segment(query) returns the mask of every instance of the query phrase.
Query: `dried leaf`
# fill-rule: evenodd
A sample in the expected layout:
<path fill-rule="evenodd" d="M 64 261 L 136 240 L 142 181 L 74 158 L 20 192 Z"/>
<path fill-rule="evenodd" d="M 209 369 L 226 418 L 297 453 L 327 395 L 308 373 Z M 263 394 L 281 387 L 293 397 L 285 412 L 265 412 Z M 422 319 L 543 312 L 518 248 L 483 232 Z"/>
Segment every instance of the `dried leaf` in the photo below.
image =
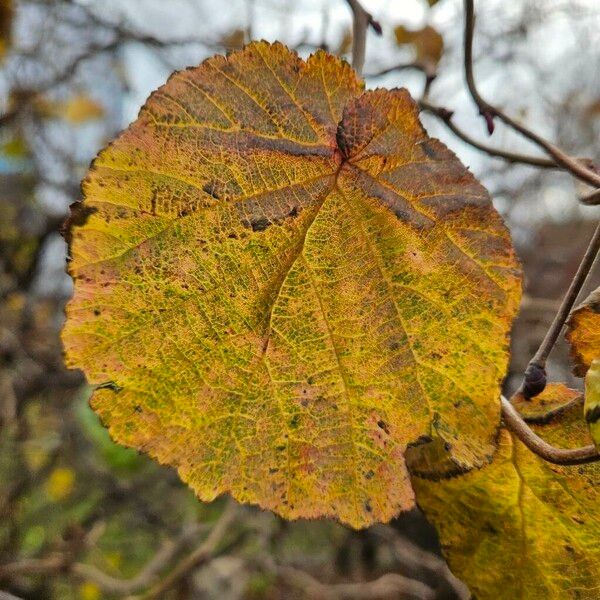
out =
<path fill-rule="evenodd" d="M 439 532 L 443 550 L 453 572 L 466 582 L 478 600 L 523 600 L 527 599 L 562 600 L 569 598 L 581 600 L 597 600 L 600 577 L 600 519 L 597 508 L 600 501 L 600 462 L 582 466 L 561 467 L 547 463 L 536 456 L 506 431 L 502 431 L 499 449 L 492 464 L 482 469 L 451 480 L 432 482 L 420 479 L 413 479 L 419 505 Z M 556 446 L 575 447 L 590 443 L 579 405 L 574 405 L 552 422 L 533 426 L 537 433 Z"/>
<path fill-rule="evenodd" d="M 584 115 L 591 119 L 595 119 L 600 117 L 600 98 L 594 100 L 585 107 L 584 111 Z"/>
<path fill-rule="evenodd" d="M 72 98 L 65 104 L 64 118 L 75 124 L 80 124 L 85 122 L 103 117 L 104 113 L 104 109 L 102 105 L 88 96 L 82 94 Z"/>
<path fill-rule="evenodd" d="M 220 43 L 224 48 L 229 49 L 238 49 L 243 47 L 245 40 L 246 35 L 244 29 L 235 29 L 222 37 Z"/>
<path fill-rule="evenodd" d="M 83 368 L 91 384 L 114 383 L 96 391 L 92 403 L 116 440 L 174 466 L 204 501 L 228 491 L 239 501 L 257 503 L 288 518 L 332 516 L 357 527 L 388 519 L 415 504 L 403 456 L 408 444 L 423 436 L 443 442 L 453 461 L 464 469 L 482 465 L 492 456 L 499 417 L 499 384 L 507 365 L 507 334 L 520 300 L 520 274 L 507 231 L 481 185 L 440 142 L 428 138 L 418 120 L 418 109 L 405 90 L 362 92 L 363 85 L 346 63 L 321 51 L 304 62 L 282 45 L 262 42 L 176 74 L 148 100 L 137 121 L 97 157 L 84 185 L 85 201 L 73 215 L 70 271 L 76 283 L 63 336 L 69 366 Z"/>
<path fill-rule="evenodd" d="M 35 105 L 36 112 L 42 117 L 59 118 L 64 119 L 76 125 L 92 120 L 100 118 L 104 115 L 104 109 L 101 104 L 84 94 L 80 94 L 72 97 L 65 101 L 55 101 L 42 98 L 36 100 Z"/>
<path fill-rule="evenodd" d="M 420 29 L 412 30 L 400 25 L 394 29 L 395 36 L 398 45 L 412 45 L 415 51 L 416 58 L 416 62 L 429 71 L 434 71 L 442 56 L 444 48 L 444 44 L 442 36 L 432 27 L 428 25 Z"/>
<path fill-rule="evenodd" d="M 340 56 L 343 56 L 349 53 L 352 47 L 352 43 L 353 39 L 352 30 L 350 29 L 346 29 L 343 35 L 338 48 L 335 53 Z"/>

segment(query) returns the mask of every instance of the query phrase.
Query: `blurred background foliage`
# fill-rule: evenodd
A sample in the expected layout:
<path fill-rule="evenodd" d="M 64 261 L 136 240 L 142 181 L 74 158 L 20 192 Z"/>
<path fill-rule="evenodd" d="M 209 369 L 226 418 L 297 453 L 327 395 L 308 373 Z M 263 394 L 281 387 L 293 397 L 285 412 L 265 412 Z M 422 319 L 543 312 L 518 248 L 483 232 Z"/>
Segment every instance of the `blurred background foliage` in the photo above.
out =
<path fill-rule="evenodd" d="M 0 598 L 97 600 L 141 595 L 179 569 L 184 574 L 155 597 L 220 599 L 339 598 L 467 598 L 466 588 L 451 576 L 440 556 L 434 531 L 415 510 L 389 524 L 357 533 L 329 521 L 288 523 L 251 508 L 227 508 L 226 498 L 209 505 L 199 503 L 173 472 L 132 451 L 114 445 L 88 405 L 89 391 L 81 374 L 63 369 L 59 333 L 72 284 L 64 272 L 66 249 L 60 230 L 71 203 L 80 199 L 79 183 L 95 153 L 133 119 L 149 92 L 162 83 L 172 70 L 196 64 L 214 53 L 238 48 L 252 38 L 279 39 L 305 56 L 320 47 L 348 58 L 352 42 L 350 13 L 344 0 L 233 0 L 216 4 L 210 0 L 0 0 L 0 591 Z M 476 41 L 476 68 L 482 93 L 575 156 L 597 159 L 600 124 L 600 52 L 600 7 L 596 0 L 490 0 L 480 2 Z M 507 387 L 512 388 L 537 347 L 578 264 L 598 216 L 597 208 L 580 206 L 572 180 L 560 172 L 509 164 L 481 153 L 457 138 L 434 115 L 422 116 L 429 132 L 445 141 L 490 189 L 497 207 L 508 221 L 526 271 L 526 292 L 513 339 L 513 357 Z M 470 136 L 497 147 L 536 153 L 527 143 L 500 125 L 488 141 L 485 125 L 464 90 L 461 60 L 462 6 L 460 0 L 365 0 L 364 5 L 383 26 L 383 36 L 368 35 L 366 72 L 367 86 L 408 87 L 414 95 L 454 111 L 454 122 Z M 556 349 L 548 366 L 551 378 L 573 384 L 564 346 Z M 210 536 L 226 511 L 234 511 L 222 536 Z M 195 565 L 184 562 L 200 549 Z M 598 273 L 587 287 L 598 286 Z"/>

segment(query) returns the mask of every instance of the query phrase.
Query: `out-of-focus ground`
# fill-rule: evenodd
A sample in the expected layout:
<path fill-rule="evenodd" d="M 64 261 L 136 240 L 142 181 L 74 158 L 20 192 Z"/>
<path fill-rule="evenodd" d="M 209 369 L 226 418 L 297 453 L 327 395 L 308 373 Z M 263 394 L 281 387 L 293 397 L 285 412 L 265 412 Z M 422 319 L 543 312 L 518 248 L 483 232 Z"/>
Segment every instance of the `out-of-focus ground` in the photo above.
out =
<path fill-rule="evenodd" d="M 78 184 L 94 154 L 132 120 L 148 93 L 172 71 L 255 38 L 279 39 L 306 55 L 319 46 L 349 56 L 350 15 L 344 0 L 252 0 L 217 3 L 209 0 L 94 0 L 0 0 L 0 340 L 0 590 L 20 598 L 41 600 L 125 598 L 149 588 L 200 545 L 222 515 L 225 499 L 209 505 L 199 503 L 173 472 L 132 451 L 115 446 L 87 404 L 89 392 L 80 373 L 63 369 L 59 333 L 71 287 L 64 271 L 66 247 L 58 231 L 70 204 L 80 198 Z M 206 557 L 160 597 L 189 599 L 378 598 L 467 598 L 466 589 L 450 575 L 440 557 L 435 533 L 415 510 L 389 524 L 357 532 L 327 521 L 289 523 L 251 508 L 238 508 L 233 520 Z M 482 93 L 576 156 L 599 159 L 600 109 L 600 7 L 595 0 L 490 0 L 477 2 L 476 70 Z M 462 157 L 488 188 L 512 231 L 526 274 L 523 308 L 514 328 L 512 361 L 506 387 L 513 390 L 549 324 L 590 237 L 600 209 L 578 205 L 572 179 L 560 172 L 508 165 L 468 147 L 427 114 L 424 124 Z M 419 47 L 412 43 L 396 44 L 395 26 L 418 30 L 429 24 L 443 37 L 444 47 L 428 99 L 454 110 L 456 123 L 473 137 L 495 146 L 533 153 L 537 151 L 500 125 L 488 141 L 485 126 L 463 88 L 460 1 L 371 1 L 363 2 L 383 26 L 383 37 L 368 36 L 366 74 L 419 60 Z M 422 95 L 424 78 L 420 69 L 407 68 L 367 79 L 368 86 L 407 86 L 416 97 Z M 560 343 L 549 360 L 550 378 L 580 385 L 570 374 L 566 348 Z M 599 285 L 597 268 L 586 288 Z"/>

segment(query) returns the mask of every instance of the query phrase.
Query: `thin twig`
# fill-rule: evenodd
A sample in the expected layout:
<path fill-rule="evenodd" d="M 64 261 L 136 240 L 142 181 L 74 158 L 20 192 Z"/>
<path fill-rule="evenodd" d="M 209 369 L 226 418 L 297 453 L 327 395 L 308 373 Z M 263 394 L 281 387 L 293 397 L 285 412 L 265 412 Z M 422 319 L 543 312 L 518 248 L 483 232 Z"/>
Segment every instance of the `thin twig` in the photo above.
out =
<path fill-rule="evenodd" d="M 326 600 L 367 600 L 379 598 L 390 598 L 420 600 L 433 600 L 436 596 L 435 591 L 425 584 L 419 581 L 405 577 L 396 573 L 388 573 L 372 581 L 364 582 L 329 584 L 322 583 L 308 573 L 290 566 L 277 566 L 277 575 L 289 585 L 302 591 L 305 597 L 312 599 L 319 598 Z"/>
<path fill-rule="evenodd" d="M 1 591 L 0 592 L 0 600 L 23 600 L 23 599 L 7 592 Z"/>
<path fill-rule="evenodd" d="M 227 532 L 237 515 L 237 506 L 234 501 L 229 501 L 225 509 L 205 540 L 192 552 L 187 556 L 161 581 L 154 586 L 146 593 L 142 595 L 143 600 L 153 600 L 157 598 L 162 598 L 165 592 L 170 589 L 178 583 L 194 569 L 211 558 Z"/>
<path fill-rule="evenodd" d="M 367 12 L 358 0 L 346 0 L 353 14 L 353 29 L 352 52 L 352 66 L 357 73 L 361 75 L 365 60 L 366 46 L 366 36 L 370 25 L 379 36 L 382 32 L 381 26 L 368 11 Z"/>
<path fill-rule="evenodd" d="M 397 71 L 410 70 L 416 70 L 421 72 L 426 73 L 424 66 L 420 63 L 415 61 L 410 61 L 412 62 L 400 63 L 390 67 L 385 68 L 375 72 L 368 73 L 363 76 L 366 78 L 374 78 L 383 76 Z"/>
<path fill-rule="evenodd" d="M 590 193 L 579 198 L 580 202 L 586 205 L 600 205 L 600 188 Z"/>
<path fill-rule="evenodd" d="M 163 40 L 155 36 L 136 31 L 125 25 L 125 22 L 112 22 L 103 18 L 100 13 L 103 11 L 97 12 L 89 6 L 78 2 L 71 2 L 83 11 L 92 24 L 112 31 L 118 36 L 118 40 L 122 42 L 132 41 L 157 47 L 164 48 L 197 44 L 202 44 L 198 36 L 194 36 L 171 40 Z"/>
<path fill-rule="evenodd" d="M 537 435 L 523 419 L 513 405 L 502 395 L 501 400 L 502 416 L 507 429 L 511 432 L 530 450 L 535 454 L 546 461 L 554 464 L 563 465 L 575 465 L 593 462 L 600 461 L 600 455 L 593 444 L 579 448 L 569 449 L 557 448 L 551 445 Z"/>
<path fill-rule="evenodd" d="M 401 574 L 407 577 L 430 583 L 436 582 L 435 589 L 440 597 L 446 597 L 444 594 L 460 600 L 466 600 L 471 597 L 465 584 L 453 575 L 444 560 L 440 557 L 419 547 L 388 525 L 377 525 L 369 531 L 375 536 L 388 544 L 398 564 Z"/>
<path fill-rule="evenodd" d="M 154 555 L 136 575 L 128 579 L 114 577 L 89 564 L 77 563 L 72 565 L 70 572 L 83 579 L 92 581 L 100 587 L 103 592 L 121 597 L 139 592 L 154 583 L 159 574 L 169 563 L 177 553 L 181 551 L 202 528 L 199 524 L 187 528 L 176 540 L 166 540 Z"/>
<path fill-rule="evenodd" d="M 188 556 L 161 582 L 155 583 L 159 574 L 168 564 L 190 541 L 204 527 L 199 525 L 188 528 L 175 540 L 167 540 L 141 570 L 131 579 L 122 579 L 114 577 L 89 564 L 75 563 L 69 553 L 56 554 L 40 559 L 25 559 L 0 566 L 0 580 L 26 575 L 54 574 L 60 572 L 69 573 L 81 579 L 89 580 L 97 584 L 105 593 L 122 597 L 136 593 L 155 584 L 144 598 L 156 598 L 179 581 L 190 570 L 211 556 L 216 546 L 220 541 L 235 514 L 230 503 L 205 540 Z"/>
<path fill-rule="evenodd" d="M 0 580 L 9 579 L 18 576 L 35 575 L 59 572 L 67 567 L 69 560 L 64 554 L 55 554 L 42 559 L 34 558 L 25 559 L 2 565 L 0 565 Z"/>
<path fill-rule="evenodd" d="M 15 121 L 19 114 L 19 110 L 12 110 L 0 116 L 0 128 L 10 125 Z"/>
<path fill-rule="evenodd" d="M 422 110 L 429 112 L 435 116 L 446 125 L 447 128 L 459 138 L 471 146 L 491 156 L 500 158 L 510 163 L 517 163 L 529 165 L 540 168 L 551 169 L 556 169 L 560 167 L 552 160 L 542 157 L 537 157 L 501 150 L 484 144 L 472 138 L 456 126 L 452 120 L 453 115 L 453 111 L 439 106 L 434 105 L 425 100 L 420 100 L 419 104 Z"/>
<path fill-rule="evenodd" d="M 560 300 L 550 299 L 530 296 L 524 293 L 521 300 L 521 311 L 546 312 L 556 312 L 560 306 Z"/>
<path fill-rule="evenodd" d="M 136 32 L 118 23 L 111 23 L 104 20 L 89 7 L 81 4 L 77 4 L 93 25 L 111 30 L 116 35 L 113 40 L 105 44 L 93 44 L 88 47 L 85 52 L 79 55 L 60 72 L 45 84 L 40 86 L 36 89 L 27 91 L 19 106 L 0 116 L 0 128 L 11 124 L 40 96 L 69 81 L 76 73 L 80 64 L 91 58 L 101 54 L 114 52 L 127 42 L 134 42 L 144 44 L 151 47 L 159 49 L 177 47 L 198 44 L 219 50 L 223 48 L 222 44 L 202 42 L 198 37 L 194 37 L 170 40 L 162 40 L 154 36 Z"/>
<path fill-rule="evenodd" d="M 586 280 L 589 273 L 600 250 L 600 225 L 598 223 L 576 273 L 546 334 L 536 353 L 529 362 L 526 370 L 524 380 L 520 388 L 526 398 L 531 398 L 542 392 L 545 386 L 545 368 L 547 359 Z"/>
<path fill-rule="evenodd" d="M 467 85 L 471 95 L 488 124 L 488 128 L 493 132 L 493 118 L 497 117 L 507 125 L 537 145 L 553 158 L 557 165 L 581 180 L 595 187 L 600 187 L 600 175 L 588 168 L 580 161 L 570 156 L 554 145 L 511 118 L 502 111 L 482 98 L 476 86 L 473 70 L 473 37 L 475 20 L 474 7 L 474 0 L 464 0 L 465 12 L 464 45 L 464 66 Z"/>

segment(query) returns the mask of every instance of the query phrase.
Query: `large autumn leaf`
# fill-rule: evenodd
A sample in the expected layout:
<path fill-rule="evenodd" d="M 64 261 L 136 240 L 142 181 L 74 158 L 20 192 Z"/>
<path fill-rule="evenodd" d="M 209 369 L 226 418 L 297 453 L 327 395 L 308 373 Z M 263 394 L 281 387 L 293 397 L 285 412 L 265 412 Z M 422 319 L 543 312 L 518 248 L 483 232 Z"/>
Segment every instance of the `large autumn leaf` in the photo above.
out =
<path fill-rule="evenodd" d="M 575 374 L 585 377 L 585 397 L 584 414 L 595 444 L 600 448 L 600 287 L 590 294 L 588 298 L 572 312 L 567 323 L 567 331 L 566 336 L 570 344 Z"/>
<path fill-rule="evenodd" d="M 227 491 L 240 501 L 257 503 L 288 518 L 333 516 L 356 527 L 386 520 L 415 503 L 403 455 L 411 441 L 442 440 L 455 463 L 466 470 L 489 460 L 499 419 L 498 386 L 507 364 L 507 333 L 519 301 L 520 274 L 508 233 L 483 188 L 440 142 L 428 138 L 418 120 L 417 108 L 405 90 L 365 91 L 349 65 L 321 51 L 304 62 L 282 45 L 262 42 L 176 74 L 147 101 L 137 121 L 99 155 L 84 183 L 84 207 L 73 218 L 70 270 L 76 284 L 63 337 L 69 366 L 82 368 L 91 383 L 114 382 L 113 389 L 97 389 L 91 402 L 118 442 L 147 452 L 162 462 L 174 465 L 203 501 Z"/>
<path fill-rule="evenodd" d="M 433 482 L 415 478 L 413 481 L 419 505 L 438 530 L 444 552 L 454 573 L 466 582 L 478 600 L 564 600 L 568 598 L 580 600 L 597 600 L 600 594 L 600 520 L 598 512 L 600 500 L 600 463 L 576 466 L 558 466 L 547 463 L 536 456 L 504 429 L 500 438 L 500 447 L 491 465 L 455 479 Z M 589 436 L 582 418 L 580 402 L 573 402 L 567 410 L 561 411 L 551 422 L 532 426 L 540 436 L 558 447 L 575 447 L 590 444 Z M 534 405 L 539 401 L 535 397 L 530 403 Z"/>

